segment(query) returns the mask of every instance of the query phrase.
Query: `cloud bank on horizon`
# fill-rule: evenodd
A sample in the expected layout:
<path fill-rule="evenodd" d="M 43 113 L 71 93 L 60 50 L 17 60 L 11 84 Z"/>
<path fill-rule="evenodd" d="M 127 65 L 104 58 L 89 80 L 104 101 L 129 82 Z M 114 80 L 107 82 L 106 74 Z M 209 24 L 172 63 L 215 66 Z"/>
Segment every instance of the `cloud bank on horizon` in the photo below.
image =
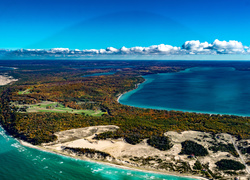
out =
<path fill-rule="evenodd" d="M 250 54 L 250 47 L 244 46 L 241 42 L 233 40 L 227 41 L 221 41 L 217 39 L 213 43 L 203 42 L 198 41 L 200 40 L 195 40 L 187 41 L 180 47 L 162 44 L 158 45 L 153 45 L 148 47 L 144 47 L 138 46 L 129 48 L 123 47 L 119 49 L 112 47 L 108 47 L 105 49 L 89 49 L 81 50 L 77 49 L 71 50 L 68 48 L 53 48 L 48 50 L 42 49 L 28 49 L 8 50 L 4 49 L 0 50 L 0 53 L 5 54 L 5 58 L 7 56 L 11 57 L 12 56 L 22 56 L 26 57 L 30 56 L 34 57 L 35 56 L 53 56 L 62 55 L 65 57 L 69 56 L 70 57 L 98 56 L 105 55 L 165 55 L 205 55 L 228 54 Z"/>

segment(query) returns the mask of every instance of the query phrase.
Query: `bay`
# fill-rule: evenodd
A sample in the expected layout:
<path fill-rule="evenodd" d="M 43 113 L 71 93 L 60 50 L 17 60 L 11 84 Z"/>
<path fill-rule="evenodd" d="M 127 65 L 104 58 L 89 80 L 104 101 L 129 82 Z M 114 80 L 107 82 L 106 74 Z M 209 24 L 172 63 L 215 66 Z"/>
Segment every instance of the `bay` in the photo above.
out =
<path fill-rule="evenodd" d="M 122 95 L 118 100 L 121 104 L 144 108 L 147 108 L 163 110 L 174 110 L 188 112 L 193 112 L 215 114 L 224 114 L 246 116 L 250 116 L 250 71 L 239 71 L 229 67 L 195 67 L 176 73 L 166 73 L 154 74 L 143 76 L 146 80 L 144 83 L 140 84 L 138 88 Z"/>

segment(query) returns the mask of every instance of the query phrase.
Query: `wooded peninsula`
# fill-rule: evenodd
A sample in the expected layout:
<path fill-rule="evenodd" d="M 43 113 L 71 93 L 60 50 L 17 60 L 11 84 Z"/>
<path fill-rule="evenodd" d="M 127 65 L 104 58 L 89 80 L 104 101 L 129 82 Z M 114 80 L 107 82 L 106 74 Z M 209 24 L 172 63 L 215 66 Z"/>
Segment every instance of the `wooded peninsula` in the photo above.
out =
<path fill-rule="evenodd" d="M 116 139 L 123 138 L 128 144 L 137 144 L 146 139 L 153 146 L 161 150 L 168 149 L 172 147 L 170 140 L 163 136 L 165 132 L 170 131 L 180 132 L 189 130 L 207 132 L 214 134 L 221 133 L 227 133 L 233 135 L 239 139 L 245 139 L 250 137 L 250 118 L 231 115 L 219 115 L 148 109 L 132 107 L 118 103 L 117 99 L 120 95 L 137 87 L 137 85 L 144 82 L 143 75 L 159 73 L 174 73 L 191 67 L 204 66 L 212 67 L 218 65 L 215 63 L 204 62 L 166 61 L 96 61 L 23 61 L 1 62 L 3 66 L 10 65 L 17 68 L 8 71 L 8 74 L 19 80 L 6 86 L 1 87 L 0 112 L 0 121 L 5 130 L 15 137 L 35 145 L 55 141 L 57 138 L 54 133 L 71 129 L 102 125 L 114 125 L 119 127 L 118 130 L 101 133 L 95 136 L 95 139 Z M 219 64 L 223 67 L 233 67 L 238 70 L 250 71 L 250 62 L 248 67 L 235 62 L 227 62 Z M 84 76 L 86 75 L 106 73 L 111 71 L 115 74 L 92 76 Z M 166 142 L 167 146 L 162 147 L 162 141 Z"/>

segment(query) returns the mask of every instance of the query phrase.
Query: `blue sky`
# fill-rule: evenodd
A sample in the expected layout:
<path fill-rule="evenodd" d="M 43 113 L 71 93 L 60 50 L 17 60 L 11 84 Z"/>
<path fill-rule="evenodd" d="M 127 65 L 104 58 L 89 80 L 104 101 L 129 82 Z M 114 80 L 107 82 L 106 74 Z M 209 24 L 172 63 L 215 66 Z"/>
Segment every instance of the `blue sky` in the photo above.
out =
<path fill-rule="evenodd" d="M 124 1 L 110 0 L 26 0 L 0 0 L 0 48 L 8 48 L 12 49 L 21 48 L 39 48 L 44 49 L 59 47 L 74 49 L 89 49 L 93 48 L 98 49 L 110 46 L 117 48 L 139 46 L 146 46 L 162 44 L 169 44 L 175 46 L 181 46 L 185 41 L 192 40 L 196 40 L 212 42 L 216 39 L 229 41 L 230 40 L 236 40 L 242 42 L 245 46 L 250 46 L 250 25 L 249 21 L 250 17 L 250 1 L 246 0 L 187 0 L 130 0 Z"/>

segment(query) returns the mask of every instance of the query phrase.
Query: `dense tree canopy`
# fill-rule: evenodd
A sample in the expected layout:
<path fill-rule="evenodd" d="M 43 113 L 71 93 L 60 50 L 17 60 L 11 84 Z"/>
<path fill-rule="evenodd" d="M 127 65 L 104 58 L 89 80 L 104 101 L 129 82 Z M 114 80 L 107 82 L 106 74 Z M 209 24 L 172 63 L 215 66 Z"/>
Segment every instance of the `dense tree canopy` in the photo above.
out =
<path fill-rule="evenodd" d="M 160 150 L 166 150 L 170 149 L 173 145 L 171 143 L 170 139 L 168 137 L 164 136 L 153 136 L 149 138 L 147 142 L 150 145 Z"/>
<path fill-rule="evenodd" d="M 223 159 L 217 162 L 216 163 L 217 167 L 221 170 L 240 170 L 245 169 L 245 166 L 239 162 L 237 161 L 225 159 Z"/>
<path fill-rule="evenodd" d="M 204 156 L 208 155 L 208 152 L 206 148 L 205 148 L 201 145 L 193 141 L 185 140 L 187 141 L 185 141 L 181 143 L 182 147 L 181 154 L 191 155 L 194 154 L 196 156 Z"/>
<path fill-rule="evenodd" d="M 28 141 L 34 144 L 38 144 L 55 140 L 56 138 L 53 134 L 56 132 L 74 128 L 98 125 L 116 125 L 121 128 L 115 132 L 100 135 L 96 138 L 118 138 L 122 137 L 128 142 L 132 144 L 138 143 L 143 139 L 155 136 L 161 137 L 166 131 L 175 130 L 173 131 L 195 130 L 215 133 L 219 133 L 223 132 L 232 134 L 242 138 L 246 138 L 250 136 L 250 118 L 244 117 L 225 115 L 215 115 L 191 113 L 175 111 L 169 111 L 137 108 L 119 104 L 116 99 L 119 95 L 136 87 L 137 83 L 142 83 L 144 80 L 140 75 L 163 72 L 175 72 L 190 67 L 184 64 L 174 65 L 169 66 L 161 62 L 150 63 L 138 62 L 120 62 L 119 67 L 114 68 L 112 62 L 104 62 L 110 67 L 106 69 L 100 68 L 88 69 L 85 68 L 81 69 L 78 62 L 59 61 L 54 63 L 42 62 L 37 61 L 33 64 L 17 63 L 13 62 L 13 66 L 19 64 L 19 68 L 9 73 L 20 80 L 14 84 L 2 88 L 1 93 L 1 113 L 0 120 L 3 127 L 13 135 Z M 41 112 L 39 113 L 25 113 L 16 111 L 15 103 L 24 104 L 35 104 L 44 101 L 48 101 L 59 102 L 66 107 L 70 107 L 74 109 L 85 109 L 102 110 L 107 113 L 100 117 L 87 116 L 83 114 Z M 114 75 L 90 77 L 81 77 L 87 74 L 111 71 L 118 71 Z M 80 65 L 91 66 L 100 62 L 85 62 Z"/>

